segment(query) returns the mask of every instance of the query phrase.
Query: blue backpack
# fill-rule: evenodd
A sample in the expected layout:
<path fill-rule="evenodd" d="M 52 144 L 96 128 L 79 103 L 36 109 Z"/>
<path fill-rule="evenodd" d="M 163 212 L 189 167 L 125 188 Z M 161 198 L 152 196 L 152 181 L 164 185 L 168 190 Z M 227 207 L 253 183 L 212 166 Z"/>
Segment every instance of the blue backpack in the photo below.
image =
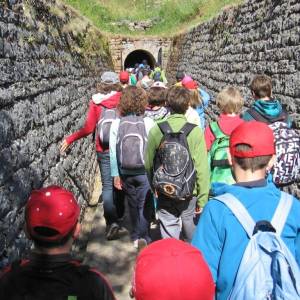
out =
<path fill-rule="evenodd" d="M 225 194 L 214 198 L 226 205 L 233 213 L 243 227 L 250 239 L 239 266 L 233 287 L 228 298 L 230 300 L 295 300 L 300 299 L 300 272 L 299 267 L 294 257 L 280 237 L 282 231 L 293 202 L 292 196 L 282 192 L 280 201 L 271 222 L 267 221 L 263 221 L 255 222 L 240 201 L 230 194 Z"/>

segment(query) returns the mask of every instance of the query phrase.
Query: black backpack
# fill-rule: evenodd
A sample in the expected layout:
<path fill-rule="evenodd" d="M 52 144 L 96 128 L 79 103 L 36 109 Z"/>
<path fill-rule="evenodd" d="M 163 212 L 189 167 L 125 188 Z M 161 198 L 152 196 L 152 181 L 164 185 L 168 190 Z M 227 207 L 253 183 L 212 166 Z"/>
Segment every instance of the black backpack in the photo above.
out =
<path fill-rule="evenodd" d="M 158 194 L 162 194 L 171 199 L 178 200 L 190 200 L 193 196 L 193 192 L 196 180 L 196 172 L 193 161 L 191 157 L 187 140 L 187 137 L 196 125 L 188 123 L 185 124 L 179 132 L 173 132 L 168 122 L 159 123 L 158 125 L 163 135 L 161 143 L 155 155 L 154 168 L 153 185 Z"/>
<path fill-rule="evenodd" d="M 298 132 L 294 129 L 288 127 L 287 122 L 288 116 L 286 112 L 283 112 L 277 119 L 269 120 L 265 118 L 254 109 L 249 109 L 248 112 L 255 120 L 266 123 L 273 131 L 275 140 L 276 156 L 276 160 L 274 166 L 272 170 L 273 177 L 273 181 L 276 185 L 280 186 L 287 185 L 300 180 L 300 136 Z"/>

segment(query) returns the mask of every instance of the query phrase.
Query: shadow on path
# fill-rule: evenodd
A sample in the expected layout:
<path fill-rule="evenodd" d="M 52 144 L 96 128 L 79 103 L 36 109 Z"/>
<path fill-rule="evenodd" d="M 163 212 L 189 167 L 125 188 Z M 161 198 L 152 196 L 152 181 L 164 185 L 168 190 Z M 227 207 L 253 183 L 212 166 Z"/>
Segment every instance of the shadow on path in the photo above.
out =
<path fill-rule="evenodd" d="M 95 267 L 104 274 L 111 284 L 114 291 L 115 295 L 118 300 L 125 300 L 130 299 L 129 292 L 131 285 L 131 278 L 133 271 L 134 264 L 137 254 L 137 250 L 134 248 L 128 232 L 129 225 L 128 208 L 126 211 L 124 221 L 124 227 L 119 240 L 107 241 L 105 237 L 105 221 L 103 215 L 103 209 L 102 205 L 98 205 L 95 216 L 93 220 L 93 225 L 84 257 L 84 263 L 86 263 L 93 267 Z M 151 234 L 155 240 L 159 238 L 159 234 L 156 229 L 152 229 Z"/>

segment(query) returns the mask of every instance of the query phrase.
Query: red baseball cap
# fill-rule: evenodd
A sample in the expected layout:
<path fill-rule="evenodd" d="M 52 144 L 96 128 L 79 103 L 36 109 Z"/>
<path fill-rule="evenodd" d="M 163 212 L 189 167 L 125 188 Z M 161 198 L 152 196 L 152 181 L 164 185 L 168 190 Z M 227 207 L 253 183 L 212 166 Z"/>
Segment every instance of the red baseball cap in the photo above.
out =
<path fill-rule="evenodd" d="M 184 82 L 182 80 L 182 86 L 188 89 L 197 89 L 198 87 L 197 81 L 196 83 L 193 79 L 192 81 L 188 81 Z"/>
<path fill-rule="evenodd" d="M 132 291 L 136 300 L 181 300 L 185 299 L 192 300 L 213 300 L 215 287 L 210 271 L 199 250 L 188 244 L 182 241 L 170 238 L 152 243 L 141 252 L 136 261 L 135 271 L 133 277 L 133 282 Z"/>
<path fill-rule="evenodd" d="M 25 212 L 25 217 L 27 229 L 30 236 L 38 240 L 49 241 L 59 241 L 71 231 L 77 223 L 80 213 L 80 208 L 73 194 L 64 188 L 57 186 L 51 186 L 33 191 L 32 192 L 26 205 Z M 37 229 L 41 227 L 53 229 L 53 235 L 49 236 L 42 235 Z"/>
<path fill-rule="evenodd" d="M 231 155 L 235 157 L 246 158 L 251 158 L 261 156 L 271 155 L 275 154 L 274 137 L 272 129 L 266 124 L 261 122 L 255 121 L 248 121 L 250 122 L 245 122 L 240 125 L 231 133 L 230 140 L 230 151 Z M 246 144 L 252 148 L 248 151 L 239 151 L 236 147 L 240 144 Z"/>
<path fill-rule="evenodd" d="M 120 82 L 123 83 L 127 83 L 129 80 L 129 73 L 126 71 L 121 71 L 119 75 Z"/>

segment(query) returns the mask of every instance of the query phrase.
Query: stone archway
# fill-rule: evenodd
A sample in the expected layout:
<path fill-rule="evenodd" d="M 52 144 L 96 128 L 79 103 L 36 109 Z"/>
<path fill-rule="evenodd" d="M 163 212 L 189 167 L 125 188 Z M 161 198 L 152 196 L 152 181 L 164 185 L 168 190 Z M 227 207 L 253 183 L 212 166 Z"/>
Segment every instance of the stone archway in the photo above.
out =
<path fill-rule="evenodd" d="M 135 63 L 142 63 L 143 60 L 147 60 L 148 64 L 150 65 L 151 69 L 153 69 L 156 61 L 153 55 L 148 51 L 142 49 L 138 49 L 133 51 L 128 54 L 124 61 L 124 69 L 134 67 Z"/>
<path fill-rule="evenodd" d="M 171 39 L 160 38 L 134 38 L 124 37 L 122 38 L 118 37 L 110 39 L 110 50 L 112 54 L 112 58 L 115 71 L 118 72 L 123 69 L 129 67 L 133 67 L 135 63 L 140 63 L 144 59 L 146 59 L 151 67 L 153 67 L 156 61 L 160 61 L 163 68 L 166 68 L 169 54 L 169 51 L 171 43 Z"/>

